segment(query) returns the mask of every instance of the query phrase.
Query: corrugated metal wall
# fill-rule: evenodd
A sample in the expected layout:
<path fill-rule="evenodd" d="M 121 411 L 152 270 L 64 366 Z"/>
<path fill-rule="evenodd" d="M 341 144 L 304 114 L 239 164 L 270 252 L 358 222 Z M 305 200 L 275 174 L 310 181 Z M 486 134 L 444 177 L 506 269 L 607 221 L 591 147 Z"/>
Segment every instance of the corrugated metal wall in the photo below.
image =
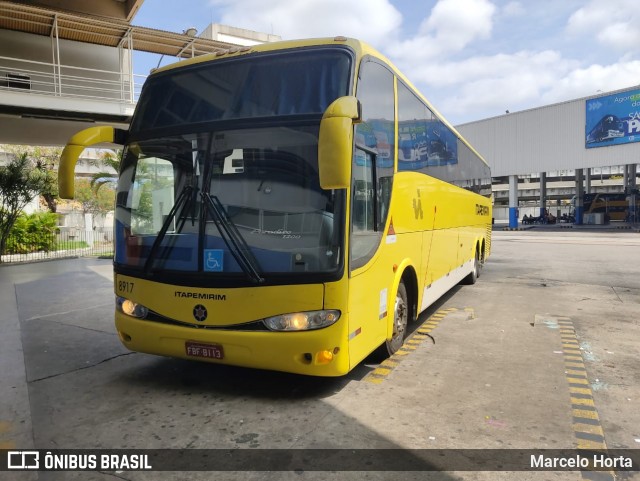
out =
<path fill-rule="evenodd" d="M 491 167 L 493 176 L 520 175 L 543 172 L 640 163 L 640 142 L 589 149 L 585 149 L 586 98 L 505 115 L 471 123 L 456 126 L 457 130 L 482 154 Z"/>

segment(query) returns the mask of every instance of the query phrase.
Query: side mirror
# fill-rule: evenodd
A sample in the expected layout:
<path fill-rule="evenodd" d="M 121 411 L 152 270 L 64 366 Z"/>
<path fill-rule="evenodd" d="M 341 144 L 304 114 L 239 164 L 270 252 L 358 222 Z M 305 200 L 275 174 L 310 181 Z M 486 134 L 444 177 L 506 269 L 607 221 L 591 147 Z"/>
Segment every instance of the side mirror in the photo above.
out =
<path fill-rule="evenodd" d="M 355 96 L 345 96 L 337 99 L 329 105 L 321 120 L 318 145 L 318 161 L 320 186 L 324 189 L 340 189 L 349 188 L 351 181 L 351 159 L 353 151 L 353 124 L 361 121 L 361 105 Z"/>
<path fill-rule="evenodd" d="M 94 145 L 102 143 L 111 143 L 124 144 L 125 142 L 127 131 L 108 126 L 96 126 L 80 131 L 70 138 L 61 155 L 58 172 L 58 177 L 59 197 L 65 199 L 74 199 L 74 182 L 75 176 L 74 172 L 77 161 L 85 148 Z"/>

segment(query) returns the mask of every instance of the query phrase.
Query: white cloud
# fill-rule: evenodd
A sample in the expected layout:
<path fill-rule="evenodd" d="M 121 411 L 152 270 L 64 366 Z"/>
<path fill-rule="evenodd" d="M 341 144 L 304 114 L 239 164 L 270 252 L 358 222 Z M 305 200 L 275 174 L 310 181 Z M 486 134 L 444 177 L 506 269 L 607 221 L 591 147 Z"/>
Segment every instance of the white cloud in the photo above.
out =
<path fill-rule="evenodd" d="M 601 43 L 615 47 L 619 49 L 628 51 L 637 49 L 638 44 L 640 44 L 640 26 L 632 24 L 631 22 L 619 22 L 608 25 L 598 33 L 598 39 Z"/>
<path fill-rule="evenodd" d="M 347 2 L 340 0 L 268 0 L 211 0 L 211 4 L 222 11 L 221 22 L 230 25 L 280 35 L 285 39 L 324 37 L 342 35 L 359 38 L 377 46 L 382 45 L 395 35 L 402 21 L 402 16 L 388 0 L 351 0 Z"/>
<path fill-rule="evenodd" d="M 587 6 L 581 8 L 571 15 L 567 24 L 567 31 L 574 36 L 595 37 L 603 45 L 622 51 L 628 51 L 635 50 L 640 40 L 640 11 L 637 7 L 637 0 L 618 0 L 614 2 L 604 2 L 600 0 L 591 0 Z"/>
<path fill-rule="evenodd" d="M 460 115 L 461 114 L 486 111 L 490 115 L 498 114 L 507 109 L 513 111 L 527 104 L 534 103 L 574 66 L 574 62 L 563 59 L 560 53 L 555 51 L 534 52 L 530 51 L 523 51 L 513 54 L 500 54 L 492 56 L 477 57 L 458 62 L 442 63 L 433 68 L 439 74 L 426 79 L 426 84 L 438 88 L 446 88 L 453 89 L 454 93 L 443 99 L 440 108 L 445 113 Z"/>
<path fill-rule="evenodd" d="M 637 85 L 640 74 L 640 61 L 620 62 L 604 65 L 580 66 L 577 61 L 563 58 L 559 52 L 519 52 L 513 55 L 501 55 L 471 59 L 461 62 L 437 66 L 444 77 L 452 80 L 453 93 L 443 96 L 435 105 L 445 114 L 464 121 L 502 114 L 505 110 L 516 111 L 578 98 Z M 438 88 L 445 85 L 436 84 Z"/>
<path fill-rule="evenodd" d="M 488 38 L 491 34 L 496 7 L 487 0 L 438 0 L 428 17 L 422 21 L 418 34 L 412 38 L 391 42 L 385 46 L 385 50 L 393 61 L 413 80 L 436 83 L 438 78 L 442 78 L 435 67 L 434 63 L 440 63 L 440 60 L 462 51 L 470 44 L 476 40 Z"/>
<path fill-rule="evenodd" d="M 438 43 L 443 51 L 458 52 L 472 41 L 478 39 L 485 39 L 490 36 L 493 25 L 492 18 L 497 8 L 488 0 L 439 0 L 433 8 L 430 15 L 421 25 L 420 34 Z"/>
<path fill-rule="evenodd" d="M 508 17 L 515 17 L 524 15 L 527 12 L 521 2 L 517 1 L 511 1 L 503 7 L 501 12 L 503 16 Z"/>
<path fill-rule="evenodd" d="M 543 103 L 551 103 L 585 96 L 594 95 L 599 91 L 605 92 L 637 85 L 640 78 L 640 60 L 625 62 L 619 62 L 608 65 L 593 64 L 587 67 L 574 69 L 558 80 L 542 97 Z"/>

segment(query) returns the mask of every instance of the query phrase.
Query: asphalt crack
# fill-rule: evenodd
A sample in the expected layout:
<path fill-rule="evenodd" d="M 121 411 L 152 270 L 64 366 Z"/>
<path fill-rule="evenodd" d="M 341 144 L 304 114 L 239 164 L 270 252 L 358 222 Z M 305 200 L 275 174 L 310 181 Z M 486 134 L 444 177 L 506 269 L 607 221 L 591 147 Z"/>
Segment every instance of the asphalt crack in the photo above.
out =
<path fill-rule="evenodd" d="M 28 381 L 28 384 L 42 381 L 61 376 L 77 372 L 83 370 L 92 368 L 118 358 L 131 355 L 137 353 L 133 352 L 127 352 L 107 358 L 99 362 L 87 366 L 83 366 L 72 370 L 60 373 L 54 374 L 40 378 Z"/>
<path fill-rule="evenodd" d="M 611 286 L 611 288 L 615 294 L 619 301 L 619 302 L 623 303 L 625 302 L 621 299 L 614 286 Z"/>

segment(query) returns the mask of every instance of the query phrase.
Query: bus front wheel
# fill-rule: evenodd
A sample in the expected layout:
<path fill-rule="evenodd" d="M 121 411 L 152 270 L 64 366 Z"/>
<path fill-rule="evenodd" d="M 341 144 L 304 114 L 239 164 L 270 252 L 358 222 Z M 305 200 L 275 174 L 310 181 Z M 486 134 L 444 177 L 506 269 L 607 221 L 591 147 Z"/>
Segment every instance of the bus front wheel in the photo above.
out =
<path fill-rule="evenodd" d="M 409 314 L 409 307 L 406 288 L 403 282 L 400 282 L 394 304 L 393 333 L 391 338 L 385 342 L 387 354 L 392 355 L 402 347 L 407 333 Z"/>

